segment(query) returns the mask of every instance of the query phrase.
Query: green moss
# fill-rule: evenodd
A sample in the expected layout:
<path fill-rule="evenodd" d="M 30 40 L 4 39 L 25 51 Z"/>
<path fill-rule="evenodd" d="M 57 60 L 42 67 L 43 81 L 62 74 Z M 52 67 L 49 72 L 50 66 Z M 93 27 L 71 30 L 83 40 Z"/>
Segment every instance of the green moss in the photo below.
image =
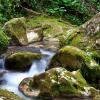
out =
<path fill-rule="evenodd" d="M 1 90 L 0 88 L 0 98 L 5 98 L 2 100 L 25 100 L 23 99 L 22 98 L 18 96 L 13 93 L 10 92 L 6 90 Z"/>
<path fill-rule="evenodd" d="M 49 17 L 39 16 L 40 17 L 36 17 L 32 19 L 31 19 L 26 23 L 29 25 L 26 25 L 30 28 L 41 28 L 42 29 L 42 33 L 44 37 L 48 38 L 52 37 L 50 38 L 55 38 L 59 39 L 60 43 L 60 46 L 62 46 L 66 44 L 67 31 L 73 28 L 73 27 L 77 27 L 72 25 L 68 22 L 64 23 L 63 21 L 60 21 L 60 18 Z"/>
<path fill-rule="evenodd" d="M 75 72 L 70 72 L 65 69 L 60 67 L 61 68 L 54 68 L 47 71 L 41 74 L 37 75 L 33 77 L 33 83 L 31 84 L 36 84 L 31 87 L 31 91 L 28 92 L 31 93 L 29 92 L 34 91 L 33 95 L 34 97 L 34 93 L 38 91 L 40 91 L 38 95 L 37 96 L 35 95 L 37 97 L 41 97 L 41 98 L 43 97 L 44 98 L 48 96 L 53 98 L 58 97 L 69 96 L 67 95 L 76 96 L 80 96 L 84 95 L 85 92 L 91 94 L 88 96 L 92 96 L 93 97 L 99 93 L 95 88 L 89 86 L 86 81 L 83 77 L 80 70 L 74 71 Z M 26 80 L 26 85 L 28 83 Z M 23 84 L 23 88 L 24 86 L 25 84 Z M 24 83 L 24 81 L 21 82 Z M 24 92 L 25 94 L 25 91 Z"/>
<path fill-rule="evenodd" d="M 84 24 L 77 28 L 75 28 L 72 30 L 67 32 L 67 36 L 66 41 L 67 45 L 74 46 L 79 48 L 89 53 L 89 55 L 90 53 L 92 57 L 98 64 L 100 63 L 100 59 L 99 54 L 100 56 L 100 49 L 99 51 L 100 47 L 100 43 L 99 45 L 100 41 L 99 43 L 100 39 L 99 41 L 100 36 L 100 32 L 99 27 L 100 23 L 99 22 L 99 13 L 90 20 Z M 91 29 L 94 27 L 94 28 L 92 31 Z M 95 28 L 98 27 L 98 29 Z M 94 23 L 96 24 L 93 24 Z"/>
<path fill-rule="evenodd" d="M 0 54 L 4 53 L 6 51 L 9 44 L 9 39 L 0 27 Z"/>
<path fill-rule="evenodd" d="M 70 71 L 74 71 L 75 70 L 80 69 L 82 74 L 86 80 L 87 81 L 90 83 L 92 83 L 99 84 L 100 76 L 100 65 L 96 63 L 97 62 L 93 59 L 92 58 L 92 57 L 85 52 L 84 51 L 72 46 L 66 46 L 62 48 L 54 55 L 54 56 L 51 61 L 48 69 L 55 67 L 63 67 Z"/>
<path fill-rule="evenodd" d="M 67 46 L 62 48 L 61 48 L 53 58 L 51 61 L 50 66 L 56 66 L 54 67 L 59 66 L 61 66 L 69 69 L 70 70 L 77 70 L 77 69 L 82 67 L 83 63 L 83 60 L 85 64 L 89 64 L 91 59 L 91 58 L 87 56 L 87 54 L 83 51 L 75 47 L 71 46 Z M 54 63 L 59 63 L 57 65 Z"/>
<path fill-rule="evenodd" d="M 77 70 L 75 73 L 75 77 L 79 80 L 77 80 L 79 83 L 80 85 L 81 83 L 80 88 L 86 85 L 87 85 L 87 83 L 85 79 L 83 78 L 81 77 L 83 77 L 80 70 Z M 73 73 L 73 72 L 72 71 L 72 73 Z"/>
<path fill-rule="evenodd" d="M 41 74 L 37 75 L 33 77 L 33 80 L 31 84 L 33 84 L 31 88 L 31 91 L 29 91 L 29 93 L 24 92 L 26 91 L 24 87 L 28 82 L 27 79 L 22 81 L 20 85 L 22 93 L 23 92 L 25 93 L 23 94 L 29 95 L 27 94 L 31 93 L 34 94 L 31 96 L 35 97 L 34 96 L 38 97 L 40 96 L 47 97 L 46 93 L 47 95 L 48 93 L 48 96 L 53 98 L 58 97 L 69 96 L 67 95 L 76 96 L 82 96 L 85 91 L 86 93 L 85 87 L 89 88 L 87 87 L 91 88 L 87 83 L 83 77 L 80 72 L 80 70 L 78 70 L 74 72 L 70 72 L 68 71 L 64 68 L 60 68 L 62 67 L 58 68 L 53 68 Z M 36 96 L 34 93 L 37 92 L 38 90 L 39 92 Z M 26 85 L 29 87 L 30 87 L 30 85 Z M 32 93 L 32 91 L 33 91 L 35 92 L 33 93 Z M 91 94 L 91 91 L 90 92 Z"/>
<path fill-rule="evenodd" d="M 14 18 L 5 23 L 4 28 L 5 32 L 10 33 L 8 35 L 11 37 L 16 37 L 14 38 L 18 40 L 20 44 L 24 45 L 27 44 L 28 40 L 26 34 L 26 29 L 25 18 L 23 17 L 19 18 Z M 12 39 L 14 42 L 13 38 Z"/>
<path fill-rule="evenodd" d="M 94 51 L 88 53 L 100 66 L 100 50 L 96 50 Z"/>
<path fill-rule="evenodd" d="M 18 71 L 18 70 L 21 71 L 25 71 L 29 69 L 31 65 L 33 60 L 39 59 L 43 56 L 41 54 L 28 52 L 18 52 L 16 53 L 15 53 L 7 57 L 6 58 L 6 63 L 5 61 L 6 66 L 8 69 Z"/>
<path fill-rule="evenodd" d="M 84 91 L 84 85 L 85 87 L 88 87 L 88 85 L 87 82 L 85 80 L 82 75 L 81 75 L 80 70 L 77 70 L 77 71 L 71 73 L 71 72 L 69 72 L 68 71 L 67 72 L 65 71 L 63 75 L 62 81 L 60 85 L 60 91 L 62 91 L 62 92 L 67 92 L 67 94 L 78 95 L 80 94 L 80 91 Z M 68 82 L 65 81 L 64 83 L 64 79 L 67 80 Z M 63 78 L 65 78 L 63 79 Z"/>
<path fill-rule="evenodd" d="M 32 59 L 30 58 L 35 59 L 40 59 L 41 58 L 41 54 L 28 52 L 18 52 L 13 54 L 8 58 L 11 59 L 13 58 L 21 60 L 21 57 L 23 57 L 23 59 L 26 58 Z"/>

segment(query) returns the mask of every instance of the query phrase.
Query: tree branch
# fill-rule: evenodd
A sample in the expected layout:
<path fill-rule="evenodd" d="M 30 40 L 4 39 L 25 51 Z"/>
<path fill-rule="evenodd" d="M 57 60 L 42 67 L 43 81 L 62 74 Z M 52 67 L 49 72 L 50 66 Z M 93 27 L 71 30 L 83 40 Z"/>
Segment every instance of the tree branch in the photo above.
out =
<path fill-rule="evenodd" d="M 21 6 L 22 10 L 23 9 L 34 16 L 39 15 L 41 15 L 41 13 L 34 11 L 31 9 L 29 9 L 25 7 Z"/>

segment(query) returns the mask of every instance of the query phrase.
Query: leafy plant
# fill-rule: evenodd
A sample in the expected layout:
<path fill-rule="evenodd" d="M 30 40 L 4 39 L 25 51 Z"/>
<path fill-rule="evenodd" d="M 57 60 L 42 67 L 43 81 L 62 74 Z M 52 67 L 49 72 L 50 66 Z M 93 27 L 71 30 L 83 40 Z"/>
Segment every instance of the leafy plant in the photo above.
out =
<path fill-rule="evenodd" d="M 12 18 L 18 16 L 16 15 L 20 15 L 20 12 L 17 12 L 20 10 L 18 8 L 20 4 L 20 0 L 0 0 L 0 22 L 2 23 Z"/>
<path fill-rule="evenodd" d="M 25 15 L 25 14 L 22 8 L 23 7 L 34 10 L 40 12 L 44 13 L 48 13 L 49 15 L 53 15 L 65 17 L 67 14 L 68 16 L 66 18 L 70 20 L 70 21 L 75 23 L 75 19 L 77 21 L 76 24 L 80 24 L 85 22 L 86 21 L 95 14 L 100 11 L 100 4 L 99 0 L 0 0 L 0 22 L 2 22 L 2 23 L 14 17 L 18 17 L 24 15 Z"/>
<path fill-rule="evenodd" d="M 9 39 L 0 27 L 0 54 L 4 52 L 7 48 L 9 43 Z"/>
<path fill-rule="evenodd" d="M 89 18 L 95 14 L 96 14 L 98 8 L 98 11 L 100 11 L 100 4 L 98 0 L 91 0 L 93 1 L 87 0 L 53 0 L 51 6 L 49 6 L 50 8 L 48 9 L 48 13 L 50 13 L 52 15 L 62 15 L 64 18 L 67 14 L 69 16 L 65 17 L 71 21 L 71 22 L 75 23 L 76 20 L 76 24 L 80 24 L 79 25 L 83 23 L 89 19 Z"/>

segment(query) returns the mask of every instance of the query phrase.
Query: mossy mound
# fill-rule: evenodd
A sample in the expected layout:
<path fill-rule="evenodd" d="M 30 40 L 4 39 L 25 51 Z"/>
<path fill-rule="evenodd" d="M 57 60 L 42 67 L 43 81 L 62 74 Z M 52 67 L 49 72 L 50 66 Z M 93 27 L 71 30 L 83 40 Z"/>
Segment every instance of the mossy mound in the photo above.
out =
<path fill-rule="evenodd" d="M 46 69 L 48 69 L 59 66 L 59 67 L 63 67 L 70 71 L 73 71 L 79 69 L 81 70 L 82 74 L 89 83 L 95 82 L 93 83 L 99 84 L 100 78 L 100 68 L 99 64 L 96 63 L 95 60 L 93 60 L 91 56 L 90 56 L 85 52 L 84 51 L 72 46 L 66 46 L 62 48 L 54 55 L 54 56 L 51 61 L 49 67 Z"/>
<path fill-rule="evenodd" d="M 32 78 L 27 78 L 22 81 L 19 86 L 20 91 L 26 95 L 29 96 L 33 97 L 48 98 L 65 97 L 67 98 L 67 96 L 79 96 L 77 97 L 83 96 L 90 96 L 94 95 L 92 93 L 93 90 L 96 91 L 94 88 L 88 86 L 87 82 L 85 80 L 82 76 L 79 70 L 74 72 L 70 72 L 68 71 L 64 68 L 54 68 L 52 69 L 51 69 L 41 74 L 34 76 L 32 80 Z M 46 100 L 48 100 L 47 98 Z M 86 95 L 85 94 L 86 92 Z"/>
<path fill-rule="evenodd" d="M 64 21 L 60 20 L 60 18 L 49 17 L 39 16 L 37 17 L 35 17 L 31 19 L 27 22 L 27 25 L 29 29 L 33 29 L 34 31 L 38 33 L 41 39 L 39 40 L 47 40 L 55 38 L 59 40 L 59 42 L 60 46 L 61 46 L 65 45 L 66 35 L 67 35 L 66 32 L 70 29 L 74 29 L 72 28 L 77 26 L 72 25 L 68 22 L 64 23 Z"/>
<path fill-rule="evenodd" d="M 6 90 L 1 90 L 0 88 L 0 100 L 25 100 L 23 99 L 22 98 L 18 96 L 13 93 L 10 92 Z"/>
<path fill-rule="evenodd" d="M 73 25 L 68 22 L 65 22 L 59 18 L 50 17 L 42 16 L 39 16 L 35 17 L 26 21 L 25 18 L 21 17 L 22 18 L 14 18 L 5 23 L 4 28 L 4 29 L 8 34 L 11 38 L 11 43 L 14 45 L 20 45 L 18 44 L 23 45 L 25 45 L 29 43 L 40 41 L 45 41 L 45 42 L 47 41 L 52 42 L 48 40 L 52 40 L 50 39 L 55 40 L 56 40 L 60 46 L 62 46 L 66 44 L 66 38 L 67 34 L 66 34 L 68 30 L 78 27 Z"/>
<path fill-rule="evenodd" d="M 9 39 L 0 27 L 0 54 L 4 53 L 7 49 L 9 44 Z"/>
<path fill-rule="evenodd" d="M 14 18 L 5 23 L 4 28 L 5 32 L 11 37 L 11 40 L 12 44 L 17 44 L 26 45 L 28 42 L 26 33 L 26 29 L 25 18 L 23 17 L 19 18 Z"/>
<path fill-rule="evenodd" d="M 10 55 L 6 57 L 5 61 L 5 65 L 7 69 L 17 71 L 27 71 L 30 67 L 32 63 L 33 60 L 40 59 L 41 58 L 41 54 L 28 52 L 17 52 L 15 53 Z"/>
<path fill-rule="evenodd" d="M 84 59 L 86 55 L 85 52 L 75 47 L 71 46 L 66 46 L 62 48 L 54 55 L 54 56 L 51 61 L 48 68 L 46 69 L 49 69 L 53 67 L 61 66 L 65 68 L 70 71 L 73 71 L 79 69 L 83 66 L 84 62 L 83 64 L 83 59 Z"/>

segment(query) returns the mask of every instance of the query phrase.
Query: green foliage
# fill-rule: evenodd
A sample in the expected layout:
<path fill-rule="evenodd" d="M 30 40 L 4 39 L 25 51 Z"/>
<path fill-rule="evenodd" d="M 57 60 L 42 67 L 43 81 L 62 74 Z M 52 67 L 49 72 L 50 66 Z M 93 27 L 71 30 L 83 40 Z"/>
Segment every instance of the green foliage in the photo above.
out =
<path fill-rule="evenodd" d="M 8 38 L 5 34 L 1 28 L 0 31 L 0 54 L 4 52 L 7 48 L 9 43 L 9 39 Z"/>
<path fill-rule="evenodd" d="M 0 0 L 0 22 L 2 23 L 12 18 L 18 16 L 16 15 L 20 15 L 19 9 L 18 8 L 20 4 L 20 0 Z"/>
<path fill-rule="evenodd" d="M 13 93 L 6 90 L 0 89 L 0 98 L 3 97 L 1 98 L 5 98 L 5 100 L 26 100 Z"/>
<path fill-rule="evenodd" d="M 48 12 L 52 15 L 62 15 L 62 16 L 67 18 L 69 20 L 75 24 L 78 24 L 79 25 L 83 23 L 89 19 L 90 17 L 94 15 L 95 12 L 96 14 L 96 10 L 100 11 L 98 10 L 100 10 L 99 7 L 100 9 L 100 4 L 98 0 L 91 0 L 93 1 L 86 0 L 88 1 L 84 0 L 83 1 L 81 0 L 55 0 L 51 1 L 53 2 L 51 6 L 49 6 L 50 8 L 49 7 Z M 90 11 L 93 6 L 94 11 L 93 12 L 91 11 Z M 89 7 L 87 6 L 90 5 Z"/>
<path fill-rule="evenodd" d="M 14 17 L 18 17 L 22 15 L 23 13 L 25 16 L 24 10 L 21 8 L 24 7 L 40 12 L 45 12 L 51 15 L 61 16 L 69 20 L 74 23 L 79 25 L 83 23 L 88 20 L 88 19 L 99 11 L 100 11 L 100 4 L 99 0 L 0 0 L 0 22 L 2 22 L 2 23 Z"/>
<path fill-rule="evenodd" d="M 23 1 L 23 0 L 22 1 L 22 5 L 24 3 L 24 7 L 26 3 L 26 5 L 29 5 L 27 6 L 37 11 L 41 12 L 45 10 L 46 10 L 46 7 L 47 9 L 50 4 L 51 6 L 52 1 L 50 0 L 24 0 L 24 2 Z"/>
<path fill-rule="evenodd" d="M 95 6 L 99 12 L 100 10 L 100 1 L 98 0 L 91 0 L 92 4 L 95 5 Z"/>
<path fill-rule="evenodd" d="M 6 21 L 7 19 L 1 12 L 0 14 L 0 23 L 2 23 Z"/>

